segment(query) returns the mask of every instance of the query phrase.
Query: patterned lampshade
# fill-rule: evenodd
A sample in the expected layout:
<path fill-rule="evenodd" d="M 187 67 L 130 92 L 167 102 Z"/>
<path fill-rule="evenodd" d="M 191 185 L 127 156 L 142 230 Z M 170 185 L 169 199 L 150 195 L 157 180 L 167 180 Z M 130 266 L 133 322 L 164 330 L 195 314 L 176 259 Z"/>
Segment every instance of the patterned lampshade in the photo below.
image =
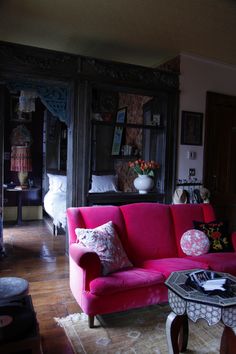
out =
<path fill-rule="evenodd" d="M 11 171 L 23 172 L 27 172 L 32 171 L 32 164 L 30 148 L 29 146 L 21 146 L 13 145 L 11 149 L 11 168 L 10 166 Z"/>

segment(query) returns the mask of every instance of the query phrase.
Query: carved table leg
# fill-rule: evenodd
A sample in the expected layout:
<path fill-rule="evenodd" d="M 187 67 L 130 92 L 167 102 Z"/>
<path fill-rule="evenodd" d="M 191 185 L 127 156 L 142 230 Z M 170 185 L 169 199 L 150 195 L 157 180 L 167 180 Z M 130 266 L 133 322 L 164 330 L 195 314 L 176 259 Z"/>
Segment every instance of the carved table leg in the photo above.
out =
<path fill-rule="evenodd" d="M 234 354 L 236 351 L 236 337 L 234 332 L 232 328 L 225 326 L 224 329 L 221 340 L 220 353 L 221 354 Z"/>
<path fill-rule="evenodd" d="M 166 332 L 168 349 L 168 353 L 171 354 L 179 354 L 179 353 L 184 351 L 187 349 L 188 337 L 188 319 L 186 315 L 177 315 L 173 312 L 172 312 L 168 315 L 166 323 Z"/>
<path fill-rule="evenodd" d="M 95 316 L 90 315 L 89 314 L 88 319 L 89 328 L 94 328 L 94 322 Z"/>

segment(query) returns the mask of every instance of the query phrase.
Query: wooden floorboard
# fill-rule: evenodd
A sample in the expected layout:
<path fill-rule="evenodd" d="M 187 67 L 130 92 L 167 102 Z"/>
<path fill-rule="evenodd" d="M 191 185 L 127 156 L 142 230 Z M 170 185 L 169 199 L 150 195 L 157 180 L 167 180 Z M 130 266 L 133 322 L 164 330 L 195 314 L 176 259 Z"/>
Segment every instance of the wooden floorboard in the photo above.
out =
<path fill-rule="evenodd" d="M 30 285 L 29 293 L 32 297 L 34 308 L 36 312 L 39 325 L 42 344 L 44 354 L 72 354 L 73 352 L 63 330 L 54 322 L 54 317 L 63 317 L 71 313 L 80 312 L 80 308 L 74 299 L 70 291 L 69 284 L 69 269 L 68 258 L 65 254 L 65 235 L 53 236 L 44 221 L 35 221 L 33 222 L 24 222 L 21 226 L 9 225 L 4 225 L 4 243 L 6 251 L 6 257 L 0 260 L 0 276 L 15 276 L 24 278 L 28 280 Z"/>

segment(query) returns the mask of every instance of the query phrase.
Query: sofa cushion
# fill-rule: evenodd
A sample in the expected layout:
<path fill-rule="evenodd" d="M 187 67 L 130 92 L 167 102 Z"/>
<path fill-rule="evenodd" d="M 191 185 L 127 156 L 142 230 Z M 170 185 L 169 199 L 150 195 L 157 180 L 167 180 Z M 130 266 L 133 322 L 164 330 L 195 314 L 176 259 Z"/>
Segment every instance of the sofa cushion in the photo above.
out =
<path fill-rule="evenodd" d="M 193 221 L 194 226 L 197 230 L 201 230 L 202 231 L 206 234 L 209 239 L 210 243 L 210 252 L 223 252 L 232 251 L 232 246 L 229 233 L 228 232 L 226 223 L 222 221 L 216 221 L 208 223 L 203 222 Z"/>
<path fill-rule="evenodd" d="M 91 250 L 97 253 L 101 261 L 102 267 L 102 274 L 105 275 L 123 268 L 132 267 L 132 265 L 127 256 L 120 241 L 117 233 L 113 225 L 112 221 L 111 221 L 98 227 L 93 229 L 76 228 L 75 232 L 78 238 L 78 241 Z"/>
<path fill-rule="evenodd" d="M 90 282 L 90 292 L 95 295 L 104 295 L 111 294 L 117 292 L 127 291 L 127 290 L 160 284 L 163 284 L 164 280 L 164 276 L 159 272 L 152 270 L 148 270 L 137 268 L 130 268 L 132 269 L 115 272 L 104 277 L 100 277 L 95 279 Z"/>
<path fill-rule="evenodd" d="M 215 271 L 229 273 L 236 276 L 236 253 L 234 252 L 220 252 L 216 253 L 208 253 L 204 255 L 196 256 L 188 256 L 187 258 L 194 261 L 200 261 L 208 264 L 210 269 L 211 269 Z"/>
<path fill-rule="evenodd" d="M 205 234 L 205 233 L 199 230 L 192 229 L 187 231 L 182 235 L 180 242 L 183 252 L 187 255 L 194 255 L 196 256 L 207 253 L 209 251 L 210 243 L 209 239 L 208 238 Z"/>
<path fill-rule="evenodd" d="M 94 228 L 107 222 L 112 220 L 116 230 L 118 233 L 119 237 L 126 252 L 128 255 L 128 245 L 126 235 L 125 225 L 122 213 L 119 206 L 105 205 L 107 206 L 79 207 L 79 212 L 81 220 L 79 225 L 78 223 L 76 227 L 89 228 Z"/>
<path fill-rule="evenodd" d="M 171 205 L 170 208 L 172 213 L 176 242 L 178 250 L 178 255 L 183 258 L 185 255 L 181 248 L 180 240 L 184 232 L 188 230 L 193 228 L 193 221 L 196 220 L 208 222 L 215 220 L 214 210 L 210 204 L 181 204 L 177 205 Z"/>
<path fill-rule="evenodd" d="M 203 261 L 194 259 L 182 258 L 166 258 L 164 259 L 148 260 L 144 262 L 143 261 L 142 267 L 145 269 L 158 271 L 164 274 L 165 278 L 168 278 L 171 273 L 177 271 L 187 270 L 194 269 L 209 269 L 208 264 Z"/>
<path fill-rule="evenodd" d="M 138 264 L 144 260 L 165 257 L 172 257 L 177 256 L 177 251 L 173 235 L 173 226 L 169 207 L 170 206 L 156 203 L 138 203 L 136 204 L 124 205 L 120 207 L 124 217 L 127 233 L 127 237 L 130 250 L 130 259 L 134 264 Z"/>

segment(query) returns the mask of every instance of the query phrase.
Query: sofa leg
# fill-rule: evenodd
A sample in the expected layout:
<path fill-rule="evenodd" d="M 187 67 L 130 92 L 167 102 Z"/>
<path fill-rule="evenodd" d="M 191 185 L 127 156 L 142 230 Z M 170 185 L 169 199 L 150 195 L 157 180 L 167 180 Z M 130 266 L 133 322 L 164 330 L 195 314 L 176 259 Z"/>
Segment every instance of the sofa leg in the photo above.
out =
<path fill-rule="evenodd" d="M 93 316 L 89 315 L 88 318 L 89 329 L 90 328 L 94 328 L 94 320 L 95 316 Z"/>

